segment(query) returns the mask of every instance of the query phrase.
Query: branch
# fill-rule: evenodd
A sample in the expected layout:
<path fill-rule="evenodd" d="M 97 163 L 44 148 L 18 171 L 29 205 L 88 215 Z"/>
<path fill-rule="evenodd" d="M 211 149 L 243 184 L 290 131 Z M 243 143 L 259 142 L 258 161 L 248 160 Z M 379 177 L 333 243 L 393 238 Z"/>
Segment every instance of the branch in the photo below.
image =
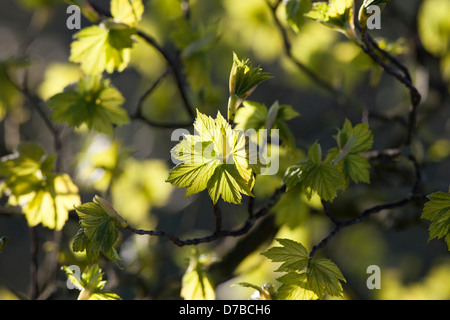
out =
<path fill-rule="evenodd" d="M 320 77 L 312 70 L 307 66 L 297 59 L 292 53 L 292 45 L 290 41 L 286 30 L 279 20 L 277 16 L 276 11 L 278 7 L 282 1 L 280 0 L 273 5 L 271 5 L 268 0 L 266 2 L 269 7 L 274 21 L 282 37 L 284 48 L 285 55 L 296 65 L 298 69 L 308 76 L 315 84 L 322 88 L 334 97 L 338 99 L 342 104 L 342 99 L 346 103 L 350 103 L 350 99 L 342 92 L 334 87 L 324 79 Z"/>
<path fill-rule="evenodd" d="M 410 195 L 407 196 L 399 201 L 378 205 L 365 210 L 357 217 L 353 219 L 345 221 L 341 221 L 333 217 L 330 212 L 325 202 L 321 201 L 325 212 L 328 217 L 335 225 L 334 229 L 324 238 L 317 244 L 313 246 L 312 250 L 310 252 L 309 257 L 312 258 L 315 254 L 317 250 L 324 247 L 342 228 L 353 225 L 357 223 L 361 222 L 373 214 L 384 210 L 396 208 L 401 207 L 405 205 L 414 200 L 420 200 L 425 202 L 427 198 L 423 195 L 417 194 L 417 192 L 421 184 L 422 179 L 419 165 L 417 161 L 414 156 L 410 155 L 408 158 L 414 166 L 415 180 L 411 189 Z M 397 155 L 397 153 L 393 151 L 392 155 Z"/>
<path fill-rule="evenodd" d="M 148 97 L 156 88 L 163 79 L 172 71 L 172 67 L 170 65 L 155 81 L 150 88 L 145 91 L 143 95 L 139 98 L 137 109 L 135 114 L 131 116 L 132 119 L 141 120 L 149 125 L 154 127 L 167 128 L 174 128 L 187 127 L 192 125 L 192 121 L 179 123 L 163 123 L 157 122 L 150 120 L 143 115 L 142 110 L 143 104 Z"/>
<path fill-rule="evenodd" d="M 412 83 L 409 73 L 403 65 L 383 50 L 381 50 L 382 54 L 397 66 L 405 74 L 402 75 L 389 65 L 379 56 L 375 52 L 372 47 L 375 41 L 369 37 L 365 29 L 360 30 L 361 38 L 364 44 L 360 46 L 364 52 L 370 56 L 372 60 L 382 67 L 384 71 L 395 78 L 407 88 L 410 92 L 411 106 L 409 112 L 409 117 L 407 125 L 407 136 L 405 144 L 410 146 L 414 134 L 416 123 L 417 110 L 421 100 L 421 96 L 418 90 Z M 377 44 L 375 49 L 380 50 Z"/>
<path fill-rule="evenodd" d="M 183 82 L 181 73 L 178 67 L 178 62 L 172 59 L 168 53 L 158 44 L 154 38 L 140 30 L 138 30 L 137 35 L 141 38 L 147 43 L 155 48 L 163 57 L 172 69 L 176 82 L 177 87 L 184 104 L 186 110 L 192 119 L 194 119 L 195 115 L 192 107 L 187 96 L 186 90 L 185 90 Z"/>
<path fill-rule="evenodd" d="M 221 216 L 220 211 L 217 205 L 214 205 L 214 209 L 216 221 L 216 230 L 211 235 L 199 238 L 193 238 L 184 240 L 170 233 L 165 231 L 146 230 L 138 229 L 127 225 L 126 229 L 136 234 L 161 237 L 165 237 L 178 246 L 195 245 L 202 243 L 212 242 L 224 237 L 237 237 L 246 234 L 250 230 L 257 220 L 266 215 L 275 204 L 277 203 L 281 196 L 286 190 L 286 186 L 282 185 L 281 187 L 277 188 L 264 206 L 255 212 L 244 222 L 242 226 L 237 229 L 231 230 L 221 230 Z"/>

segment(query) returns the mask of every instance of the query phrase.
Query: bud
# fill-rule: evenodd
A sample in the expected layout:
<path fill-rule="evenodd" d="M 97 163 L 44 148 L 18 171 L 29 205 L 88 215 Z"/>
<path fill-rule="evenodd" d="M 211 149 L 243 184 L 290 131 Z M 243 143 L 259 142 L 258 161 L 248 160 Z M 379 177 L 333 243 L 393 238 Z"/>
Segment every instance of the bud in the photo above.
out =
<path fill-rule="evenodd" d="M 234 121 L 235 112 L 240 105 L 256 88 L 259 84 L 268 79 L 271 78 L 270 74 L 262 71 L 260 67 L 253 68 L 248 59 L 241 61 L 233 51 L 233 63 L 230 74 L 229 83 L 229 90 L 228 113 L 228 120 L 230 123 Z"/>
<path fill-rule="evenodd" d="M 102 198 L 96 195 L 93 200 L 93 202 L 100 206 L 104 211 L 107 214 L 112 218 L 117 225 L 125 229 L 128 225 L 127 221 L 120 216 L 109 202 Z"/>

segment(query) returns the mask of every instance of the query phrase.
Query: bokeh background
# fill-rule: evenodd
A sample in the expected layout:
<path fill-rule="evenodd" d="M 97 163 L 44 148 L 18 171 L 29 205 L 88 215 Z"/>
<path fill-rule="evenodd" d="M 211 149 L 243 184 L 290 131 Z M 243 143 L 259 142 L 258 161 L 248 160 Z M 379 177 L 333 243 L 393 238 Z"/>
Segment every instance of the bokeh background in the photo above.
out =
<path fill-rule="evenodd" d="M 295 137 L 296 149 L 282 154 L 282 169 L 301 159 L 310 145 L 318 140 L 324 150 L 335 145 L 333 137 L 346 118 L 355 123 L 368 121 L 374 134 L 374 151 L 400 147 L 405 137 L 404 123 L 409 109 L 409 93 L 397 80 L 378 71 L 360 49 L 339 33 L 306 19 L 297 33 L 288 27 L 281 5 L 277 14 L 291 41 L 293 55 L 318 75 L 356 101 L 354 105 L 344 105 L 308 77 L 285 55 L 282 37 L 265 0 L 190 0 L 187 20 L 180 0 L 149 0 L 139 28 L 151 35 L 169 52 L 182 51 L 192 39 L 209 36 L 214 39 L 198 54 L 181 59 L 190 101 L 200 112 L 215 115 L 219 109 L 224 115 L 228 96 L 228 80 L 233 51 L 272 74 L 274 78 L 260 85 L 249 99 L 269 106 L 275 101 L 292 106 L 301 116 L 287 122 Z M 113 138 L 81 128 L 74 130 L 66 126 L 63 132 L 63 168 L 79 187 L 83 203 L 90 201 L 95 194 L 106 194 L 120 213 L 136 228 L 166 230 L 185 238 L 210 234 L 214 228 L 213 211 L 206 191 L 189 198 L 164 181 L 171 166 L 170 149 L 177 143 L 171 140 L 172 129 L 155 128 L 137 119 L 117 128 Z M 318 255 L 332 259 L 339 267 L 347 280 L 344 289 L 346 299 L 450 299 L 450 257 L 444 240 L 428 240 L 427 222 L 420 219 L 423 203 L 419 201 L 394 210 L 380 212 L 359 224 L 343 229 Z M 421 165 L 422 181 L 420 192 L 424 194 L 448 190 L 450 182 L 450 2 L 446 0 L 392 0 L 382 13 L 380 30 L 370 30 L 371 35 L 388 47 L 409 70 L 422 96 L 418 117 L 418 127 L 412 148 Z M 78 66 L 68 62 L 72 37 L 77 30 L 67 30 L 67 3 L 55 0 L 1 0 L 0 5 L 0 63 L 16 60 L 18 76 L 27 68 L 30 88 L 45 100 L 82 75 Z M 133 235 L 125 231 L 119 236 L 118 251 L 125 267 L 120 269 L 104 260 L 101 264 L 109 289 L 125 299 L 179 299 L 181 278 L 187 267 L 192 247 L 177 247 L 167 240 Z M 259 250 L 246 257 L 232 274 L 222 278 L 216 287 L 216 299 L 248 299 L 253 291 L 232 284 L 245 281 L 260 285 L 270 282 L 278 286 L 276 266 L 258 253 L 269 246 L 274 236 L 287 237 L 300 242 L 309 249 L 326 235 L 332 226 L 321 210 L 320 201 L 287 195 L 272 211 L 276 222 L 275 232 L 264 237 Z M 341 219 L 354 218 L 370 206 L 404 198 L 408 193 L 415 178 L 409 162 L 400 158 L 378 158 L 371 160 L 371 185 L 353 185 L 329 207 Z M 30 280 L 30 233 L 24 216 L 13 208 L 6 208 L 4 196 L 0 203 L 0 236 L 9 236 L 9 242 L 0 256 L 0 299 L 26 298 Z M 52 136 L 24 97 L 10 85 L 4 74 L 0 73 L 0 157 L 12 153 L 21 141 L 35 141 L 51 153 L 53 148 Z M 126 99 L 124 108 L 133 115 L 140 97 L 166 69 L 166 62 L 154 48 L 138 39 L 133 49 L 130 64 L 124 71 L 108 75 Z M 78 229 L 78 218 L 73 211 L 63 230 L 59 253 L 52 231 L 38 226 L 40 276 L 45 279 L 50 256 L 57 253 L 59 265 L 86 265 L 85 256 L 71 252 L 71 242 Z M 144 115 L 150 119 L 163 122 L 186 122 L 190 118 L 183 108 L 173 77 L 167 76 L 144 102 Z M 212 243 L 199 245 L 198 251 L 219 260 L 236 245 L 238 239 L 229 238 Z M 227 228 L 237 227 L 246 217 L 246 199 L 243 206 L 220 203 Z M 257 182 L 255 207 L 261 205 L 279 184 L 283 175 L 264 177 Z M 58 289 L 49 299 L 75 299 L 78 292 L 66 288 L 64 271 L 58 271 Z M 369 290 L 366 285 L 368 265 L 379 265 L 381 270 L 381 290 Z M 100 7 L 108 8 L 108 1 L 92 1 Z M 81 27 L 89 26 L 90 22 L 83 18 Z M 369 85 L 375 78 L 379 81 L 376 86 Z"/>

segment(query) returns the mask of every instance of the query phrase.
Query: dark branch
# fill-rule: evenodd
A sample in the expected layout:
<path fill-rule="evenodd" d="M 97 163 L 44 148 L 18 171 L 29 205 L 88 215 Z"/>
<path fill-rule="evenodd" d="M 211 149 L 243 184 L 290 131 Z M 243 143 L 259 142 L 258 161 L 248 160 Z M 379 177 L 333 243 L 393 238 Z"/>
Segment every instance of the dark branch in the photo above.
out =
<path fill-rule="evenodd" d="M 178 246 L 195 245 L 202 243 L 212 242 L 225 237 L 237 237 L 246 234 L 252 228 L 256 221 L 267 214 L 273 206 L 277 203 L 281 196 L 286 190 L 286 186 L 282 185 L 281 187 L 277 188 L 264 206 L 255 212 L 254 212 L 252 216 L 247 219 L 240 228 L 233 230 L 221 230 L 221 215 L 217 205 L 214 205 L 214 209 L 216 220 L 216 230 L 211 235 L 199 238 L 193 238 L 184 240 L 170 233 L 164 231 L 160 231 L 136 229 L 130 226 L 125 227 L 130 231 L 136 234 L 161 237 L 165 237 Z"/>

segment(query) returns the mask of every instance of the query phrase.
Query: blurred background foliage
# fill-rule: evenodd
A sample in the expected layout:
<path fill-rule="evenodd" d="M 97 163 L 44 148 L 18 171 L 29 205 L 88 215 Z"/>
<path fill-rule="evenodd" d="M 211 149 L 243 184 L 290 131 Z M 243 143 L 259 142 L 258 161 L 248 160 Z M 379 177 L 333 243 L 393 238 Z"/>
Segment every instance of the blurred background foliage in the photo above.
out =
<path fill-rule="evenodd" d="M 219 110 L 225 115 L 228 90 L 228 77 L 234 50 L 275 77 L 263 83 L 250 99 L 269 106 L 275 101 L 289 105 L 301 115 L 287 122 L 295 138 L 295 150 L 280 149 L 280 174 L 273 176 L 259 176 L 255 188 L 255 206 L 261 205 L 279 184 L 286 167 L 303 158 L 308 147 L 318 139 L 324 148 L 334 146 L 333 136 L 347 117 L 354 123 L 368 121 L 374 134 L 374 151 L 398 147 L 404 139 L 404 125 L 409 105 L 408 92 L 393 78 L 383 74 L 361 50 L 342 35 L 305 18 L 296 31 L 288 26 L 283 5 L 275 13 L 290 37 L 294 57 L 355 101 L 353 105 L 343 104 L 312 81 L 284 54 L 283 39 L 265 0 L 150 0 L 145 2 L 145 13 L 139 26 L 169 52 L 178 52 L 192 105 L 203 113 L 214 115 Z M 133 227 L 165 230 L 184 238 L 209 234 L 214 227 L 213 213 L 208 196 L 203 193 L 184 199 L 184 190 L 176 190 L 165 181 L 171 167 L 170 150 L 175 144 L 171 139 L 172 129 L 156 128 L 138 120 L 133 121 L 116 129 L 113 138 L 83 128 L 63 128 L 62 171 L 68 173 L 79 188 L 82 202 L 89 202 L 96 193 L 109 198 L 120 213 Z M 334 260 L 348 281 L 344 286 L 345 299 L 450 299 L 450 259 L 444 241 L 428 241 L 427 224 L 419 219 L 423 204 L 412 204 L 394 210 L 380 212 L 364 222 L 343 230 L 319 254 Z M 422 166 L 424 194 L 448 190 L 450 173 L 450 2 L 446 0 L 411 0 L 390 2 L 382 14 L 381 29 L 369 31 L 382 47 L 394 54 L 407 66 L 423 98 L 419 110 L 417 138 L 412 146 Z M 20 77 L 27 68 L 29 88 L 45 100 L 82 76 L 79 66 L 68 62 L 72 37 L 77 30 L 67 30 L 67 4 L 57 0 L 2 0 L 0 4 L 0 63 Z M 180 299 L 181 279 L 188 265 L 192 247 L 177 247 L 165 239 L 134 235 L 124 231 L 120 233 L 118 248 L 124 268 L 120 270 L 106 261 L 101 262 L 109 289 L 125 299 Z M 252 293 L 251 289 L 231 285 L 241 281 L 261 285 L 270 282 L 278 285 L 275 265 L 258 253 L 270 244 L 274 236 L 301 242 L 308 250 L 328 233 L 332 225 L 323 215 L 320 199 L 299 197 L 292 190 L 272 209 L 277 227 L 261 244 L 261 248 L 246 257 L 232 274 L 216 284 L 216 299 L 248 299 Z M 371 184 L 351 186 L 345 194 L 339 194 L 332 207 L 338 219 L 354 218 L 369 206 L 402 198 L 408 192 L 414 178 L 409 164 L 401 159 L 379 157 L 371 160 Z M 2 198 L 0 220 L 0 236 L 8 236 L 9 242 L 0 255 L 0 300 L 26 297 L 30 278 L 30 236 L 24 215 L 5 206 Z M 0 156 L 12 153 L 21 141 L 36 141 L 49 153 L 53 152 L 52 136 L 29 103 L 14 87 L 0 67 Z M 140 97 L 167 69 L 165 60 L 154 48 L 139 39 L 132 50 L 130 64 L 123 72 L 110 75 L 112 83 L 126 99 L 124 107 L 131 116 L 135 113 Z M 56 252 L 59 264 L 86 266 L 85 256 L 71 252 L 71 242 L 78 228 L 78 217 L 71 211 L 58 245 L 50 230 L 39 227 L 39 276 L 45 281 L 49 260 L 47 256 Z M 177 90 L 174 76 L 168 75 L 143 103 L 143 114 L 150 120 L 176 123 L 190 121 Z M 220 260 L 233 247 L 238 239 L 228 238 L 217 242 L 199 245 L 197 251 Z M 246 217 L 246 201 L 242 206 L 221 203 L 226 228 L 238 227 Z M 366 288 L 367 266 L 380 265 L 382 278 L 380 291 Z M 66 289 L 64 272 L 58 271 L 58 290 L 50 298 L 76 298 L 77 293 Z M 93 1 L 98 7 L 108 8 L 108 1 Z M 82 27 L 90 26 L 90 22 L 83 18 Z"/>

